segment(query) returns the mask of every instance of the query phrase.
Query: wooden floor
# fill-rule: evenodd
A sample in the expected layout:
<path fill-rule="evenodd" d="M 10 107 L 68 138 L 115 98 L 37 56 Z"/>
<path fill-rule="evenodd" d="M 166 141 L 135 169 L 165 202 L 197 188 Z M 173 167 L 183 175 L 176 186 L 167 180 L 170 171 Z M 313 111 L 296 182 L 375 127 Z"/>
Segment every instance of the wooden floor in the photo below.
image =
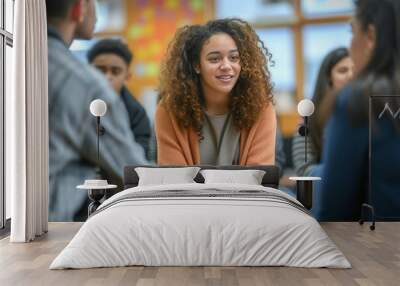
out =
<path fill-rule="evenodd" d="M 35 285 L 69 286 L 82 285 L 132 285 L 143 286 L 164 285 L 168 286 L 189 285 L 253 285 L 257 286 L 266 285 L 368 285 L 400 285 L 400 223 L 378 223 L 375 231 L 370 231 L 367 225 L 360 226 L 356 223 L 326 223 L 322 225 L 332 239 L 344 253 L 354 267 L 348 270 L 330 269 L 312 269 L 281 267 L 132 267 L 77 270 L 48 270 L 50 263 L 63 248 L 80 227 L 81 223 L 50 223 L 48 234 L 41 238 L 29 244 L 10 244 L 8 237 L 0 241 L 0 286 Z"/>

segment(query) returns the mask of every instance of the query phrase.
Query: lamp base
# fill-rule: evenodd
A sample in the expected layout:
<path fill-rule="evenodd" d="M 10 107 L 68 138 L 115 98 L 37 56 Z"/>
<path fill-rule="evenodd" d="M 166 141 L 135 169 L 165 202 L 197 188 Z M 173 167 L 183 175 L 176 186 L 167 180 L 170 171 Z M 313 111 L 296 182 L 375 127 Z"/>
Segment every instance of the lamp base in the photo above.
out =
<path fill-rule="evenodd" d="M 361 213 L 361 217 L 359 221 L 359 224 L 362 226 L 365 220 L 365 210 L 370 210 L 371 214 L 372 224 L 370 226 L 370 230 L 375 230 L 375 216 L 374 207 L 372 205 L 365 203 L 362 204 Z"/>
<path fill-rule="evenodd" d="M 295 183 L 297 183 L 297 200 L 303 204 L 305 208 L 309 210 L 312 208 L 312 204 L 313 200 L 312 201 L 313 189 L 313 181 L 301 180 L 299 180 Z"/>

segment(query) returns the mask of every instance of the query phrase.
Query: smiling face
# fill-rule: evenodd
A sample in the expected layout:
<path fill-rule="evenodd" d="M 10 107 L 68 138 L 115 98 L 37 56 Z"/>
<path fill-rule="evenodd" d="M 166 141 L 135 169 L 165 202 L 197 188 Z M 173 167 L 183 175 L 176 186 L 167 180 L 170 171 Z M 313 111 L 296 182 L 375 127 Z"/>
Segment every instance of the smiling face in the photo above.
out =
<path fill-rule="evenodd" d="M 220 33 L 212 36 L 206 41 L 201 50 L 200 57 L 200 62 L 198 67 L 196 67 L 196 72 L 199 73 L 206 103 L 206 108 L 213 106 L 225 107 L 227 110 L 229 103 L 229 95 L 237 81 L 241 70 L 239 51 L 235 42 L 228 34 Z"/>
<path fill-rule="evenodd" d="M 345 57 L 338 62 L 334 65 L 331 71 L 331 80 L 333 89 L 337 90 L 343 87 L 346 83 L 350 81 L 353 75 L 353 62 L 350 57 Z"/>

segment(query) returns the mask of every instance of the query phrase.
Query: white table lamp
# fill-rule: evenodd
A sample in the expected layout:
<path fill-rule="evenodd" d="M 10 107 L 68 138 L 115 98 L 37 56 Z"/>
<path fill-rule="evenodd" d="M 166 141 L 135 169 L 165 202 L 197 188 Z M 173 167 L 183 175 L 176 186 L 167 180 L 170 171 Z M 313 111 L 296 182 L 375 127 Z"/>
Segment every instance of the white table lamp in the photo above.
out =
<path fill-rule="evenodd" d="M 97 165 L 96 172 L 98 179 L 101 179 L 100 164 L 99 154 L 100 136 L 104 134 L 105 130 L 100 124 L 100 118 L 105 115 L 107 110 L 107 106 L 105 102 L 103 100 L 99 99 L 94 99 L 90 104 L 90 111 L 92 115 L 96 117 L 96 123 L 97 143 Z"/>
<path fill-rule="evenodd" d="M 307 150 L 308 136 L 307 136 L 309 132 L 308 123 L 308 119 L 314 112 L 314 106 L 313 102 L 309 99 L 302 99 L 298 104 L 297 108 L 299 115 L 303 117 L 304 119 L 304 125 L 301 125 L 299 129 L 299 133 L 300 135 L 305 137 L 305 162 L 307 162 Z"/>

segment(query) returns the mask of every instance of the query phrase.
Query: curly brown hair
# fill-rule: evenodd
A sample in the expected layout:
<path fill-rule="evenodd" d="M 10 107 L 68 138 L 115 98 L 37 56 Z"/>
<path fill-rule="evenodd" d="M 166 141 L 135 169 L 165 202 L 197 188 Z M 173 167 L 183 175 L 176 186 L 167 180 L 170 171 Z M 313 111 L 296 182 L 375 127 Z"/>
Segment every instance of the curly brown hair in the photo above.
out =
<path fill-rule="evenodd" d="M 232 37 L 238 47 L 241 69 L 239 77 L 232 91 L 229 108 L 232 116 L 234 126 L 240 130 L 249 128 L 253 125 L 262 109 L 272 102 L 272 86 L 268 63 L 271 59 L 271 55 L 251 26 L 243 20 L 235 18 L 229 18 L 210 21 L 204 25 L 197 25 L 185 26 L 177 30 L 173 39 L 169 44 L 166 57 L 161 66 L 160 81 L 159 89 L 161 104 L 174 115 L 179 125 L 186 128 L 191 127 L 200 134 L 204 118 L 204 107 L 205 101 L 200 82 L 200 77 L 195 70 L 195 66 L 199 66 L 201 49 L 206 41 L 214 34 L 225 33 Z"/>

